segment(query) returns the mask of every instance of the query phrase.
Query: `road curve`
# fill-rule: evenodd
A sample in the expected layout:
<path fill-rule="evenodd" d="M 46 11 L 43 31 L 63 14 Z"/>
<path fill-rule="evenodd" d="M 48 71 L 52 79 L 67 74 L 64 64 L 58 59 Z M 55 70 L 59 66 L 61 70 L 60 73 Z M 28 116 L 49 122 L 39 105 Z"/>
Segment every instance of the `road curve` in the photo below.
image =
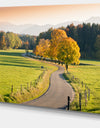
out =
<path fill-rule="evenodd" d="M 72 88 L 69 83 L 67 83 L 63 76 L 64 70 L 64 68 L 60 66 L 58 66 L 58 70 L 52 73 L 50 79 L 50 85 L 48 90 L 45 94 L 38 98 L 34 100 L 33 100 L 23 103 L 24 105 L 28 105 L 42 107 L 55 108 L 59 108 L 63 109 L 67 107 L 67 97 L 70 96 L 71 100 L 72 101 L 74 97 L 74 92 Z"/>

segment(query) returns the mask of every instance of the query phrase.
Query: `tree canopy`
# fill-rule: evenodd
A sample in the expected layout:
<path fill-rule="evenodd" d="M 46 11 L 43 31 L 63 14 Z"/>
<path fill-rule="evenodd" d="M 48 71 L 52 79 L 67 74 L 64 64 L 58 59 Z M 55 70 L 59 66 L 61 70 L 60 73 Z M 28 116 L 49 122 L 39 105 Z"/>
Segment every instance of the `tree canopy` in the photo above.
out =
<path fill-rule="evenodd" d="M 60 41 L 63 39 L 67 38 L 66 32 L 60 29 L 54 29 L 51 34 L 50 46 L 49 57 L 55 59 L 57 59 L 57 49 Z"/>
<path fill-rule="evenodd" d="M 66 69 L 68 69 L 68 65 L 71 64 L 76 63 L 74 64 L 79 64 L 80 53 L 80 49 L 76 41 L 70 37 L 67 36 L 65 31 L 63 30 L 58 29 L 54 29 L 51 34 L 51 40 L 49 41 L 50 40 L 41 39 L 39 43 L 36 47 L 36 52 L 35 50 L 36 55 L 42 56 L 45 57 L 49 57 L 49 58 L 58 60 L 65 63 L 66 67 Z"/>
<path fill-rule="evenodd" d="M 36 36 L 26 35 L 18 35 L 21 40 L 22 40 L 22 44 L 21 48 L 24 49 L 25 49 L 25 42 L 29 41 L 28 42 L 28 48 L 32 50 L 34 50 L 36 46 Z"/>
<path fill-rule="evenodd" d="M 20 48 L 22 44 L 22 42 L 20 38 L 19 38 L 17 34 L 10 32 L 4 33 L 6 32 L 0 32 L 0 49 L 6 49 L 13 48 L 17 49 L 15 48 Z"/>
<path fill-rule="evenodd" d="M 5 38 L 5 33 L 4 32 L 0 32 L 0 49 L 6 49 L 6 45 Z"/>
<path fill-rule="evenodd" d="M 100 35 L 98 35 L 96 39 L 96 41 L 94 45 L 95 49 L 95 56 L 97 60 L 100 58 Z"/>
<path fill-rule="evenodd" d="M 97 55 L 97 53 L 95 51 L 95 45 L 94 45 L 96 41 L 97 36 L 100 35 L 100 25 L 98 24 L 92 23 L 94 24 L 86 23 L 82 23 L 84 24 L 80 24 L 76 26 L 73 24 L 69 25 L 65 27 L 60 27 L 60 29 L 65 31 L 68 36 L 69 37 L 73 38 L 76 41 L 80 48 L 81 56 L 82 59 L 87 59 L 100 60 L 100 57 L 96 57 Z M 41 38 L 42 40 L 42 38 L 51 40 L 51 33 L 52 33 L 54 29 L 51 29 L 45 32 L 41 33 L 40 34 L 37 38 L 37 45 L 39 41 Z"/>
<path fill-rule="evenodd" d="M 48 57 L 48 53 L 50 44 L 50 41 L 49 40 L 41 39 L 39 43 L 40 44 L 36 46 L 35 54 L 40 56 L 47 57 Z"/>
<path fill-rule="evenodd" d="M 16 48 L 14 49 L 21 47 L 22 43 L 21 39 L 18 37 L 18 35 L 11 32 L 7 32 L 5 37 L 6 39 L 7 48 Z"/>
<path fill-rule="evenodd" d="M 79 46 L 78 46 L 76 41 L 69 37 L 67 38 L 62 39 L 58 46 L 57 55 L 58 60 L 60 60 L 60 61 L 65 63 L 66 67 L 66 69 L 68 69 L 68 65 L 71 64 L 79 64 L 80 53 L 80 49 Z"/>

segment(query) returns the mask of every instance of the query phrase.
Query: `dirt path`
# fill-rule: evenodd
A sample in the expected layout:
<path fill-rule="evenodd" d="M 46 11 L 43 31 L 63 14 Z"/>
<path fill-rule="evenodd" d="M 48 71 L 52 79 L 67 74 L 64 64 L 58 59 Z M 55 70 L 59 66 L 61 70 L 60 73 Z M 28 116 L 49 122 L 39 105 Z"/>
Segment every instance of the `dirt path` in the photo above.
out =
<path fill-rule="evenodd" d="M 52 74 L 50 80 L 50 86 L 47 92 L 42 96 L 41 97 L 34 100 L 29 101 L 22 104 L 29 105 L 42 107 L 55 108 L 61 108 L 63 109 L 67 107 L 67 97 L 69 96 L 71 97 L 71 101 L 73 100 L 74 96 L 74 92 L 72 88 L 66 81 L 63 76 L 64 70 L 64 68 L 60 66 L 58 66 L 58 70 L 53 73 Z"/>

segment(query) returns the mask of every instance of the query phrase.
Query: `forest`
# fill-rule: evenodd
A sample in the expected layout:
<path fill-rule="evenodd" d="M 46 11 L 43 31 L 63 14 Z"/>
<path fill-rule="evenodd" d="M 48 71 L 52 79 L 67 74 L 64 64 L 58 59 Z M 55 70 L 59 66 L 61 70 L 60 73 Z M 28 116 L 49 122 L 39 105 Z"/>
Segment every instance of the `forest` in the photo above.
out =
<path fill-rule="evenodd" d="M 73 38 L 78 44 L 80 48 L 81 55 L 81 59 L 100 60 L 100 25 L 98 24 L 93 24 L 91 25 L 90 23 L 86 24 L 85 23 L 75 26 L 73 25 L 75 24 L 71 24 L 66 27 L 64 27 L 58 28 L 64 30 L 68 36 L 69 37 Z M 53 28 L 50 28 L 48 31 L 40 33 L 38 37 L 37 36 L 37 41 L 36 41 L 38 45 L 40 39 L 47 39 L 51 40 L 51 33 L 53 30 Z"/>
<path fill-rule="evenodd" d="M 26 47 L 27 42 L 28 44 L 28 49 L 34 50 L 33 49 L 35 48 L 36 42 L 36 37 L 34 36 L 26 35 L 16 34 L 12 32 L 5 32 L 1 31 L 0 34 L 0 47 L 1 51 L 3 48 L 3 50 L 10 49 L 25 49 Z"/>
<path fill-rule="evenodd" d="M 73 25 L 75 24 L 71 24 L 66 27 L 62 27 L 58 28 L 61 29 L 65 31 L 68 36 L 69 37 L 73 38 L 77 43 L 80 48 L 81 55 L 81 59 L 98 60 L 100 60 L 100 25 L 93 23 L 95 24 L 86 23 L 88 24 L 83 23 L 76 26 Z M 0 34 L 0 49 L 7 49 L 11 48 L 14 49 L 18 48 L 21 49 L 25 49 L 26 43 L 26 41 L 28 45 L 28 49 L 35 50 L 37 44 L 38 45 L 40 41 L 40 39 L 51 40 L 51 34 L 54 29 L 52 28 L 51 27 L 48 31 L 40 33 L 39 36 L 32 36 L 28 35 L 16 34 L 12 32 L 5 32 L 1 31 Z"/>

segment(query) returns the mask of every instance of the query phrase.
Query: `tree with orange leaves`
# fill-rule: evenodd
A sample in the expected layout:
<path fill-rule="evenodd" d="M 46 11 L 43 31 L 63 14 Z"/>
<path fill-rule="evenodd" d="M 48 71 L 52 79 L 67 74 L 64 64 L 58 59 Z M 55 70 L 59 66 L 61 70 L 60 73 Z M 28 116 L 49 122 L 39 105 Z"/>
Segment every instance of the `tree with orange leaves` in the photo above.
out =
<path fill-rule="evenodd" d="M 68 69 L 68 65 L 71 64 L 76 63 L 74 64 L 79 64 L 80 53 L 80 49 L 76 41 L 66 35 L 66 32 L 64 30 L 56 29 L 51 33 L 51 41 L 49 51 L 50 49 L 49 53 L 49 57 L 53 59 L 56 59 L 60 61 L 65 63 L 66 69 L 67 71 Z"/>
<path fill-rule="evenodd" d="M 68 65 L 71 64 L 76 63 L 74 64 L 79 64 L 80 53 L 80 49 L 76 41 L 66 35 L 66 32 L 63 30 L 58 29 L 54 29 L 52 33 L 51 34 L 51 39 L 50 41 L 48 40 L 41 39 L 39 43 L 40 44 L 36 46 L 36 49 L 35 54 L 41 56 L 45 57 L 49 57 L 49 58 L 58 60 L 65 63 L 66 70 L 68 70 Z"/>
<path fill-rule="evenodd" d="M 51 32 L 51 37 L 50 46 L 49 57 L 52 59 L 57 59 L 57 49 L 60 41 L 63 39 L 67 38 L 66 32 L 64 30 L 58 29 L 54 29 L 52 33 Z"/>
<path fill-rule="evenodd" d="M 48 53 L 50 44 L 50 41 L 49 40 L 41 39 L 40 38 L 39 45 L 36 46 L 35 54 L 43 57 L 48 57 Z"/>

